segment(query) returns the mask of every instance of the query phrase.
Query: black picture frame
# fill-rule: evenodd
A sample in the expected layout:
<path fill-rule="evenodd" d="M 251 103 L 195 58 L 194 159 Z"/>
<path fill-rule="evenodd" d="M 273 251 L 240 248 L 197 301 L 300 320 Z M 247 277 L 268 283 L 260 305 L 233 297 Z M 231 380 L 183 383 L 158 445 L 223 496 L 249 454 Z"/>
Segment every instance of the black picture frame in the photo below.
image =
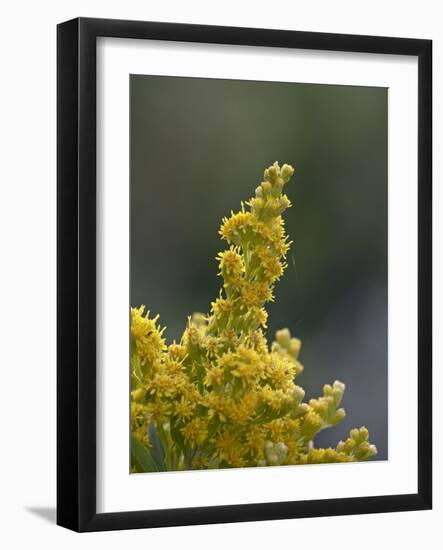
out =
<path fill-rule="evenodd" d="M 295 518 L 431 509 L 432 505 L 432 262 L 432 117 L 432 44 L 430 40 L 212 26 L 83 18 L 78 18 L 57 25 L 57 59 L 57 180 L 58 184 L 57 219 L 57 285 L 57 524 L 78 532 Z M 418 56 L 418 383 L 418 490 L 416 494 L 220 506 L 111 513 L 96 513 L 96 252 L 96 41 L 97 37 L 108 37 L 256 46 Z"/>

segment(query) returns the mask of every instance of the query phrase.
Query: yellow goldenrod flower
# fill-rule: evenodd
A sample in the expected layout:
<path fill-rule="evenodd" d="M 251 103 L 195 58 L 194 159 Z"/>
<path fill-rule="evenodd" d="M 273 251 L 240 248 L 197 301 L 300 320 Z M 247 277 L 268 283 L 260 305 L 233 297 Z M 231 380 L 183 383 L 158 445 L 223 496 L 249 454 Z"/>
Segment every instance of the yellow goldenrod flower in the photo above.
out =
<path fill-rule="evenodd" d="M 368 429 L 352 429 L 347 439 L 338 443 L 336 448 L 320 449 L 314 446 L 315 437 L 322 430 L 339 423 L 346 414 L 340 406 L 345 388 L 341 382 L 323 385 L 323 396 L 304 402 L 305 392 L 298 384 L 298 378 L 303 371 L 299 358 L 302 343 L 285 328 L 276 332 L 275 341 L 269 345 L 265 333 L 268 314 L 264 306 L 273 299 L 274 288 L 287 266 L 285 259 L 291 244 L 286 234 L 282 215 L 292 204 L 282 191 L 294 173 L 292 166 L 275 163 L 264 171 L 264 179 L 256 189 L 254 197 L 242 204 L 240 211 L 224 218 L 219 233 L 229 246 L 216 257 L 223 282 L 218 297 L 210 304 L 210 314 L 195 313 L 189 317 L 181 341 L 167 346 L 156 316 L 152 318 L 143 306 L 131 310 L 131 433 L 158 460 L 162 460 L 161 469 L 175 470 L 230 467 L 287 465 L 366 460 L 376 455 L 377 449 L 368 441 Z M 133 464 L 131 472 L 139 472 L 139 465 Z"/>
<path fill-rule="evenodd" d="M 174 403 L 174 415 L 180 420 L 185 421 L 192 417 L 195 409 L 196 403 L 189 400 L 182 396 L 180 400 Z"/>
<path fill-rule="evenodd" d="M 165 341 L 162 337 L 163 329 L 161 330 L 157 327 L 158 315 L 152 319 L 149 318 L 149 310 L 144 316 L 145 305 L 138 308 L 131 308 L 131 334 L 133 341 L 133 345 L 141 361 L 142 365 L 146 364 L 151 364 L 160 358 L 161 354 L 166 348 Z"/>
<path fill-rule="evenodd" d="M 200 445 L 204 442 L 206 438 L 208 433 L 207 426 L 208 424 L 207 419 L 201 418 L 195 418 L 187 423 L 186 426 L 181 429 L 185 439 L 193 447 L 196 445 Z"/>

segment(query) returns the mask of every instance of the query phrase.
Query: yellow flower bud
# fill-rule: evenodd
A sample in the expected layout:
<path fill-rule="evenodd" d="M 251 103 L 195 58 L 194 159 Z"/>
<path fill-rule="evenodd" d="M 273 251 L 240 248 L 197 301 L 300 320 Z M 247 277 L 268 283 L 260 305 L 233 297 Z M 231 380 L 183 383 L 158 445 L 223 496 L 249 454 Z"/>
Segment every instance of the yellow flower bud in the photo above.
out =
<path fill-rule="evenodd" d="M 268 181 L 263 181 L 261 185 L 263 192 L 265 195 L 269 195 L 270 194 L 272 190 L 272 186 L 270 182 Z"/>
<path fill-rule="evenodd" d="M 293 390 L 293 398 L 297 405 L 304 399 L 305 395 L 305 390 L 299 386 L 297 385 L 296 384 Z"/>
<path fill-rule="evenodd" d="M 367 458 L 371 458 L 376 455 L 377 455 L 377 449 L 375 445 L 371 444 L 369 447 L 366 457 Z"/>
<path fill-rule="evenodd" d="M 292 338 L 288 349 L 290 355 L 294 357 L 294 359 L 297 359 L 300 351 L 301 349 L 301 341 L 297 338 Z"/>
<path fill-rule="evenodd" d="M 276 340 L 283 348 L 288 349 L 290 344 L 291 336 L 289 329 L 285 328 L 284 329 L 278 330 L 276 333 Z"/>
<path fill-rule="evenodd" d="M 284 164 L 281 169 L 281 173 L 280 171 L 281 176 L 286 184 L 293 175 L 295 171 L 295 170 L 291 165 L 285 164 Z"/>
<path fill-rule="evenodd" d="M 332 422 L 330 422 L 334 425 L 337 424 L 343 420 L 345 418 L 346 414 L 345 410 L 343 408 L 339 408 L 341 409 L 338 409 L 333 417 Z"/>
<path fill-rule="evenodd" d="M 277 162 L 275 162 L 272 166 L 265 170 L 264 174 L 265 180 L 274 183 L 274 182 L 278 175 L 279 171 L 279 166 Z"/>
<path fill-rule="evenodd" d="M 269 465 L 274 466 L 278 465 L 279 463 L 279 461 L 277 453 L 273 452 L 274 453 L 269 453 L 268 456 L 267 461 Z"/>
<path fill-rule="evenodd" d="M 278 464 L 282 464 L 286 458 L 288 453 L 288 448 L 283 442 L 279 442 L 275 445 L 274 449 L 277 456 Z"/>

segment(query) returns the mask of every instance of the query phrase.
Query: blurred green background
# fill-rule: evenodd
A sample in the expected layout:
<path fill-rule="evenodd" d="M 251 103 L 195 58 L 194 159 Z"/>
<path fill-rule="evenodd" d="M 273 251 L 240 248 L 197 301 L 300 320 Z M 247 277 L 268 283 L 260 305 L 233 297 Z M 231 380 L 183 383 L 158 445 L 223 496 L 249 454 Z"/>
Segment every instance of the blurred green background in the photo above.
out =
<path fill-rule="evenodd" d="M 318 444 L 335 445 L 351 428 L 366 425 L 379 451 L 378 459 L 387 459 L 387 91 L 381 88 L 130 75 L 131 264 L 131 305 L 145 304 L 165 324 L 168 342 L 180 338 L 188 315 L 195 311 L 209 312 L 210 302 L 217 297 L 221 282 L 217 274 L 216 253 L 226 247 L 217 234 L 223 216 L 239 209 L 241 200 L 248 200 L 263 177 L 263 169 L 276 160 L 296 166 L 296 174 L 285 190 L 295 206 L 285 213 L 287 231 L 294 242 L 288 260 L 288 269 L 276 287 L 274 303 L 269 306 L 268 340 L 278 328 L 287 327 L 303 341 L 301 360 L 306 369 L 298 381 L 312 398 L 322 393 L 322 385 L 338 379 L 348 386 L 343 403 L 348 415 L 342 423 L 317 437 Z"/>

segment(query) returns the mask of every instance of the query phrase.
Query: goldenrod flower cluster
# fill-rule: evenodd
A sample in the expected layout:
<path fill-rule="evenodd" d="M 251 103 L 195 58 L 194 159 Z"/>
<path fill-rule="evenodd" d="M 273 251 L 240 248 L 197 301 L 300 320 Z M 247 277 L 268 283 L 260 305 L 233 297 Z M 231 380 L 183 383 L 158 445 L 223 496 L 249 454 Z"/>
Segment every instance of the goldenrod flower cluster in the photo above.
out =
<path fill-rule="evenodd" d="M 223 286 L 208 315 L 194 314 L 188 319 L 186 328 L 179 343 L 166 344 L 157 316 L 152 317 L 143 306 L 131 309 L 131 402 L 132 472 L 305 464 L 364 460 L 376 455 L 376 448 L 368 442 L 368 431 L 364 427 L 351 431 L 348 440 L 339 442 L 336 448 L 321 449 L 314 446 L 314 439 L 321 430 L 335 425 L 345 417 L 345 410 L 340 407 L 345 387 L 340 381 L 324 385 L 322 397 L 305 401 L 305 391 L 297 383 L 303 367 L 299 360 L 301 342 L 286 329 L 277 332 L 273 343 L 269 346 L 266 337 L 267 312 L 264 305 L 274 299 L 274 287 L 287 266 L 285 259 L 291 243 L 286 235 L 282 213 L 292 205 L 283 190 L 295 171 L 291 166 L 276 163 L 264 171 L 264 181 L 258 186 L 252 199 L 241 205 L 241 210 L 223 219 L 219 234 L 228 247 L 216 257 Z"/>

